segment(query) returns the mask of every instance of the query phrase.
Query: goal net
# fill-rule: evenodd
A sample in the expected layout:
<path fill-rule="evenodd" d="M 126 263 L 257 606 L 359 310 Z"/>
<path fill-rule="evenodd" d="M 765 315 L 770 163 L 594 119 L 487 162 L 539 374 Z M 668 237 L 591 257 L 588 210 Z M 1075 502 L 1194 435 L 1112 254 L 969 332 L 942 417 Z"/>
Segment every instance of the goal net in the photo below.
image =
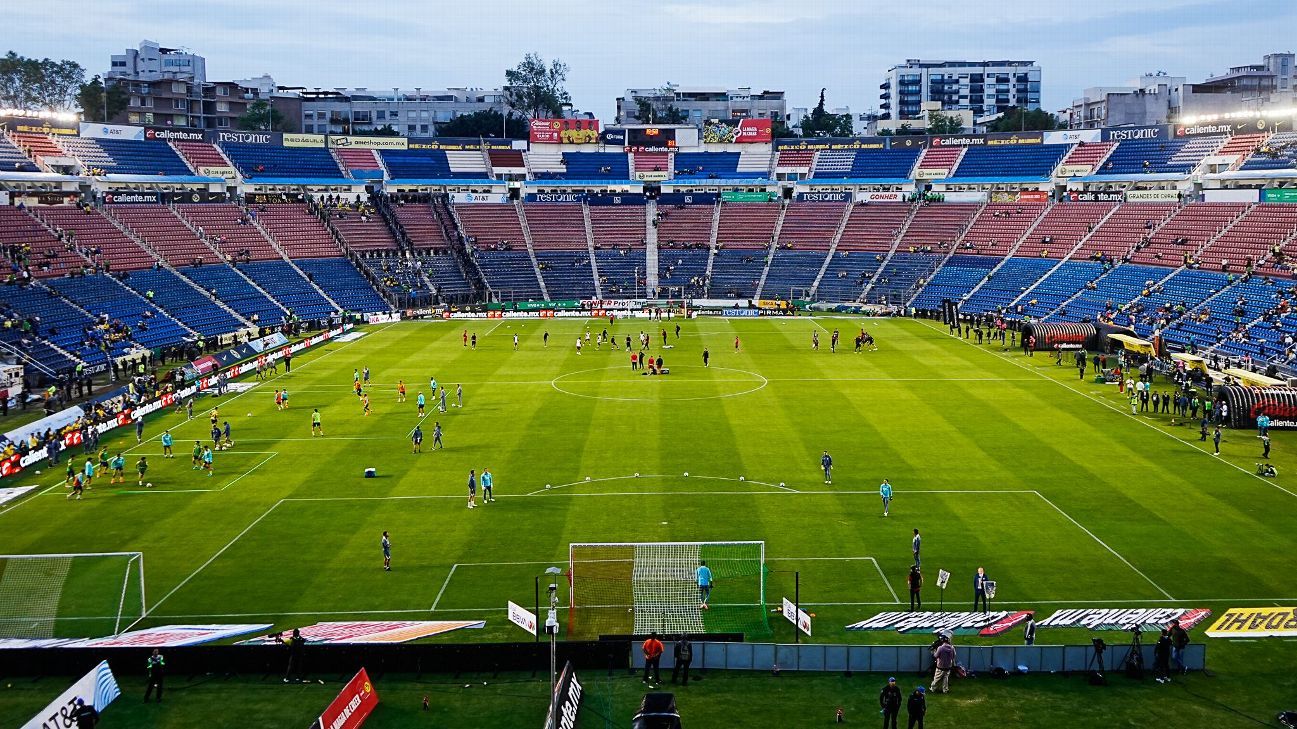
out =
<path fill-rule="evenodd" d="M 113 553 L 39 554 L 33 555 L 0 555 L 0 637 L 17 638 L 96 637 L 120 633 L 145 614 L 145 596 L 143 578 L 143 555 L 139 552 Z"/>
<path fill-rule="evenodd" d="M 769 634 L 765 589 L 766 575 L 764 542 L 582 543 L 571 543 L 569 554 L 569 595 L 568 635 L 593 636 L 604 634 L 646 634 L 653 631 L 663 634 L 735 632 L 753 635 Z M 711 571 L 714 583 L 707 610 L 703 610 L 695 571 L 703 561 Z"/>

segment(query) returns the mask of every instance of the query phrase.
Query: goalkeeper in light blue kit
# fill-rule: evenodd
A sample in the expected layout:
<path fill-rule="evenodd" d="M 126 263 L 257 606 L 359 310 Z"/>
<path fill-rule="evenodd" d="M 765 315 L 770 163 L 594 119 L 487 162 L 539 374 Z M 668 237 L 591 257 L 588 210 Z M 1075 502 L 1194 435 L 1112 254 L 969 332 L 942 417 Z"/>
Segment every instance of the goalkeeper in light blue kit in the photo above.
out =
<path fill-rule="evenodd" d="M 711 570 L 707 566 L 705 561 L 701 561 L 695 572 L 701 600 L 700 605 L 700 610 L 709 610 L 709 603 L 711 591 L 714 583 L 714 579 Z"/>
<path fill-rule="evenodd" d="M 879 493 L 884 509 L 884 517 L 888 516 L 890 502 L 892 499 L 892 487 L 888 480 L 884 479 L 879 487 Z"/>
<path fill-rule="evenodd" d="M 483 469 L 480 478 L 483 493 L 482 503 L 484 504 L 495 501 L 493 494 L 493 474 L 487 469 Z"/>

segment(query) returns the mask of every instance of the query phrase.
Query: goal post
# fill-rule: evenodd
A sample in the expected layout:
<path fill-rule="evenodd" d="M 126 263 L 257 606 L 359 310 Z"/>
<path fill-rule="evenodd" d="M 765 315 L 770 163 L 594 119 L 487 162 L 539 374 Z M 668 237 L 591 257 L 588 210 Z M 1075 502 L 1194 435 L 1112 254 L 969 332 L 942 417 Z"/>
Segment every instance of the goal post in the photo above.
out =
<path fill-rule="evenodd" d="M 98 553 L 26 554 L 0 555 L 0 638 L 98 637 L 119 633 L 146 614 L 143 552 L 103 552 Z"/>
<path fill-rule="evenodd" d="M 593 636 L 604 634 L 646 634 L 654 631 L 666 635 L 728 632 L 755 635 L 769 635 L 766 595 L 765 543 L 761 541 L 717 542 L 573 543 L 569 546 L 569 590 L 568 635 Z M 704 561 L 714 577 L 714 586 L 707 610 L 703 610 L 695 571 Z"/>

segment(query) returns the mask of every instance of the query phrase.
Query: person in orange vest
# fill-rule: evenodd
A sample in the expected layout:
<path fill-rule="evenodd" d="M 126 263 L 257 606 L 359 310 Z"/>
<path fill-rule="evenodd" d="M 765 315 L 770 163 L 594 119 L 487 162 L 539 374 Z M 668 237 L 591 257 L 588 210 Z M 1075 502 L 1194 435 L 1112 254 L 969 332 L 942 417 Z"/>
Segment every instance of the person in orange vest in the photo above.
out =
<path fill-rule="evenodd" d="M 650 669 L 652 670 L 653 684 L 661 684 L 659 666 L 661 657 L 664 651 L 663 643 L 658 638 L 655 631 L 642 643 L 642 649 L 645 660 L 642 682 L 649 683 Z"/>

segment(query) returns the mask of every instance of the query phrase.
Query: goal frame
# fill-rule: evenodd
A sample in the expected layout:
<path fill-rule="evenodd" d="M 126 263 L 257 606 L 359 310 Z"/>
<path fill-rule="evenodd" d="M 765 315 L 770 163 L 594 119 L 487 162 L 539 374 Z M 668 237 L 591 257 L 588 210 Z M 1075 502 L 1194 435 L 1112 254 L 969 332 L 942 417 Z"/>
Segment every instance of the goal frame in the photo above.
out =
<path fill-rule="evenodd" d="M 127 630 L 140 621 L 148 612 L 144 571 L 144 553 L 140 551 L 119 551 L 113 552 L 14 554 L 0 554 L 0 562 L 46 559 L 68 559 L 106 557 L 116 557 L 125 558 L 126 565 L 121 580 L 121 589 L 118 597 L 116 614 L 112 618 L 114 622 L 113 635 L 118 635 Z M 127 601 L 133 570 L 139 585 L 139 603 L 140 615 L 123 628 L 122 623 Z M 60 618 L 56 615 L 51 621 L 57 623 Z"/>
<path fill-rule="evenodd" d="M 618 542 L 569 542 L 568 574 L 569 590 L 568 612 L 569 628 L 577 608 L 576 601 L 576 551 L 580 548 L 635 548 L 644 546 L 665 547 L 688 547 L 723 546 L 758 547 L 758 572 L 761 576 L 759 580 L 758 599 L 760 605 L 766 605 L 766 544 L 764 540 L 719 540 L 709 541 Z M 596 562 L 601 560 L 581 560 L 583 561 Z M 603 560 L 607 561 L 623 561 L 621 560 Z"/>

